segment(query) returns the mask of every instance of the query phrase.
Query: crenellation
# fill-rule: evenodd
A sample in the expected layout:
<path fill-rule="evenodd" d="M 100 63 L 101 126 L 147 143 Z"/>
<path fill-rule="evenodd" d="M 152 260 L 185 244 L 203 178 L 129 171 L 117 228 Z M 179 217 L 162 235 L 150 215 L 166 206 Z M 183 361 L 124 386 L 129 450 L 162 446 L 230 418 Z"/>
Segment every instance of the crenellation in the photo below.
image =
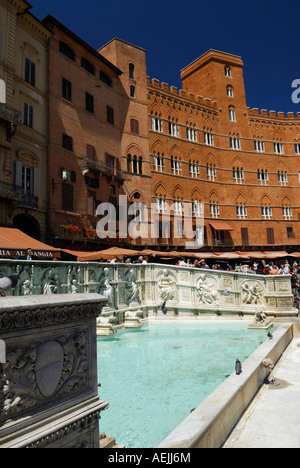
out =
<path fill-rule="evenodd" d="M 158 88 L 160 87 L 160 81 L 158 79 L 154 78 L 152 78 L 152 86 Z"/>

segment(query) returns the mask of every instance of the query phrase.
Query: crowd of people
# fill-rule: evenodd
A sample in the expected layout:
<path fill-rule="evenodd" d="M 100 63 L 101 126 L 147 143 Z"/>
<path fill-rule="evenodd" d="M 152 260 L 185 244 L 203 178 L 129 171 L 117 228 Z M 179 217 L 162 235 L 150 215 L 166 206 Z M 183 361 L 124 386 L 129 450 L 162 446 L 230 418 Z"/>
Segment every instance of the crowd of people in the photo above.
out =
<path fill-rule="evenodd" d="M 270 262 L 265 265 L 259 263 L 255 261 L 251 264 L 247 263 L 245 264 L 239 263 L 235 263 L 234 266 L 226 262 L 223 267 L 218 263 L 213 264 L 212 266 L 208 266 L 204 259 L 200 260 L 192 260 L 181 257 L 179 261 L 178 261 L 175 266 L 184 267 L 200 268 L 205 269 L 220 270 L 232 272 L 236 272 L 252 274 L 275 275 L 283 275 L 292 274 L 293 270 L 296 268 L 300 275 L 300 265 L 295 261 L 291 267 L 287 262 L 283 263 L 278 266 L 274 262 Z"/>

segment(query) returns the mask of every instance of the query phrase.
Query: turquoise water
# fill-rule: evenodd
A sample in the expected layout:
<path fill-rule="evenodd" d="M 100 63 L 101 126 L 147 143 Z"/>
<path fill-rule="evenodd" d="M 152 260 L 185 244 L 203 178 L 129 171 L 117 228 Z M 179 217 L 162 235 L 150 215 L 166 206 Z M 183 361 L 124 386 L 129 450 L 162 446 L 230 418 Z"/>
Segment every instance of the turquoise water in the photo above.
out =
<path fill-rule="evenodd" d="M 247 322 L 185 323 L 154 323 L 146 324 L 138 331 L 120 331 L 111 338 L 98 337 L 98 380 L 101 384 L 99 391 L 101 398 L 109 402 L 109 409 L 101 413 L 100 430 L 116 438 L 117 443 L 126 445 L 127 448 L 154 448 L 188 416 L 192 409 L 196 407 L 235 370 L 235 362 L 237 358 L 243 363 L 266 338 L 266 330 L 247 330 Z"/>

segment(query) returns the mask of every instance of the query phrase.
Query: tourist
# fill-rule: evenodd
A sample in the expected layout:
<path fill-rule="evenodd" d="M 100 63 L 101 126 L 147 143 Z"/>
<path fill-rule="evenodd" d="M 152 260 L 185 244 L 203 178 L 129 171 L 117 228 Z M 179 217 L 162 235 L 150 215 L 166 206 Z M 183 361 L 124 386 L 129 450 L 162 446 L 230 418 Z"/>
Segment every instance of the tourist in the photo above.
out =
<path fill-rule="evenodd" d="M 277 265 L 274 265 L 273 268 L 270 273 L 272 275 L 278 275 L 279 273 L 279 269 Z"/>
<path fill-rule="evenodd" d="M 26 252 L 26 256 L 25 254 L 22 258 L 21 256 L 21 260 L 36 260 L 38 259 L 37 256 L 33 255 L 32 253 L 32 249 L 30 248 L 28 248 Z"/>
<path fill-rule="evenodd" d="M 145 265 L 149 263 L 149 257 L 147 256 L 143 259 L 142 264 Z"/>
<path fill-rule="evenodd" d="M 297 269 L 293 269 L 291 279 L 292 293 L 294 297 L 294 306 L 297 308 L 299 308 L 299 294 L 300 282 L 297 273 Z"/>
<path fill-rule="evenodd" d="M 206 263 L 204 259 L 203 258 L 200 262 L 200 268 L 203 269 L 209 269 L 209 267 Z"/>
<path fill-rule="evenodd" d="M 178 265 L 180 267 L 186 267 L 187 265 L 187 263 L 186 263 L 184 258 L 182 256 L 181 258 Z"/>
<path fill-rule="evenodd" d="M 283 273 L 284 274 L 286 275 L 291 274 L 290 270 L 290 266 L 287 262 L 284 266 Z"/>
<path fill-rule="evenodd" d="M 253 273 L 256 274 L 257 274 L 258 268 L 258 264 L 259 263 L 255 262 L 253 264 Z"/>

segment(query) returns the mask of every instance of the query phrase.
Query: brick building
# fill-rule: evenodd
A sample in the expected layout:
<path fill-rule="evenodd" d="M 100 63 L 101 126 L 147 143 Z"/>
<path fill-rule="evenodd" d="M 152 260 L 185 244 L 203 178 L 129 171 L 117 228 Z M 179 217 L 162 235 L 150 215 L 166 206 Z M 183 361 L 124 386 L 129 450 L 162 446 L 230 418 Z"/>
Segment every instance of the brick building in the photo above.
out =
<path fill-rule="evenodd" d="M 252 248 L 267 249 L 294 249 L 300 244 L 299 229 L 300 207 L 299 203 L 300 175 L 300 116 L 289 113 L 286 117 L 280 112 L 252 109 L 247 107 L 243 75 L 243 63 L 240 57 L 214 50 L 210 50 L 181 71 L 182 91 L 154 79 L 148 79 L 149 149 L 152 159 L 152 195 L 162 216 L 166 205 L 173 203 L 175 209 L 172 218 L 176 230 L 176 215 L 182 211 L 182 202 L 193 202 L 194 227 L 197 223 L 196 214 L 204 214 L 204 250 L 248 250 Z M 184 239 L 173 240 L 172 245 L 184 245 Z M 160 239 L 158 243 L 167 245 L 168 239 Z"/>
<path fill-rule="evenodd" d="M 181 70 L 182 90 L 146 76 L 146 50 L 115 37 L 97 51 L 49 14 L 41 23 L 28 12 L 30 5 L 22 0 L 13 3 L 8 0 L 0 0 L 10 20 L 0 25 L 10 43 L 3 39 L 0 66 L 1 153 L 0 204 L 2 225 L 17 225 L 24 230 L 26 223 L 32 227 L 31 235 L 44 237 L 47 222 L 48 242 L 66 248 L 73 240 L 72 249 L 100 249 L 106 244 L 93 237 L 99 217 L 96 210 L 100 203 L 109 202 L 120 215 L 120 195 L 130 205 L 141 208 L 140 217 L 148 232 L 131 243 L 180 250 L 186 243 L 182 218 L 186 203 L 190 205 L 188 216 L 198 243 L 205 250 L 298 250 L 300 207 L 298 200 L 300 185 L 300 115 L 247 108 L 242 58 L 212 49 Z M 147 220 L 143 207 L 154 208 L 151 219 Z M 15 47 L 15 58 L 10 54 Z M 122 230 L 117 222 L 116 231 Z M 48 67 L 46 62 L 48 46 Z"/>
<path fill-rule="evenodd" d="M 61 246 L 69 246 L 69 239 L 78 240 L 77 248 L 88 241 L 88 247 L 98 248 L 90 242 L 99 244 L 99 239 L 93 237 L 94 233 L 83 238 L 82 234 L 83 230 L 93 231 L 99 219 L 96 211 L 99 203 L 110 203 L 115 207 L 118 220 L 119 196 L 124 195 L 128 203 L 149 203 L 151 192 L 148 153 L 148 143 L 146 89 L 146 72 L 144 60 L 144 51 L 120 41 L 113 41 L 105 47 L 106 54 L 116 56 L 116 66 L 103 55 L 95 50 L 51 16 L 47 16 L 42 23 L 52 31 L 49 55 L 49 186 L 50 205 L 49 222 L 52 242 Z M 126 48 L 126 61 L 122 52 Z M 76 234 L 80 228 L 80 235 Z M 117 222 L 116 231 L 119 227 Z"/>
<path fill-rule="evenodd" d="M 48 81 L 47 64 L 47 53 L 48 43 L 51 33 L 28 11 L 31 7 L 28 2 L 21 0 L 0 0 L 0 220 L 1 226 L 18 228 L 37 239 L 44 239 L 46 234 L 47 213 L 48 207 L 47 174 L 47 85 Z"/>

